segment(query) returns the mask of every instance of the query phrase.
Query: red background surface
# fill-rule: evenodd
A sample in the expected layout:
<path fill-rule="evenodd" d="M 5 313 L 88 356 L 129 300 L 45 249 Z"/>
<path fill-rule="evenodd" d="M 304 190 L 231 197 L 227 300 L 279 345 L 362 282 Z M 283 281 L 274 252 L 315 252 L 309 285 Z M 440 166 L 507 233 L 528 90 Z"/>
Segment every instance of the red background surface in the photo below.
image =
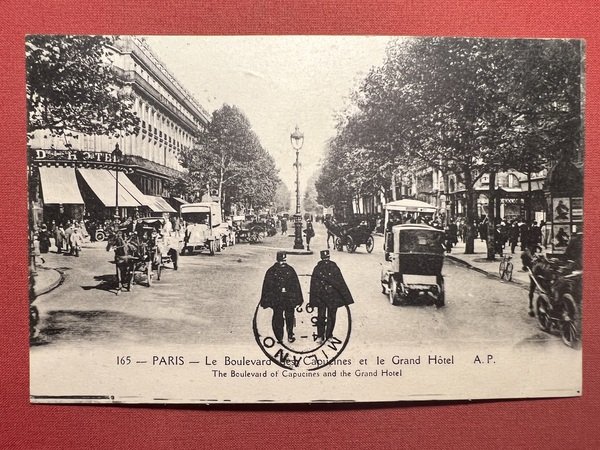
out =
<path fill-rule="evenodd" d="M 413 0 L 280 1 L 185 0 L 89 1 L 44 0 L 10 4 L 0 2 L 0 151 L 0 240 L 1 311 L 0 315 L 0 448 L 92 448 L 267 447 L 415 447 L 422 448 L 455 447 L 600 448 L 598 325 L 600 308 L 594 294 L 598 286 L 598 206 L 600 202 L 599 110 L 600 6 L 597 0 L 577 1 L 502 0 L 471 1 Z M 29 405 L 28 391 L 26 155 L 24 73 L 24 35 L 29 33 L 166 34 L 355 34 L 586 38 L 587 44 L 585 247 L 584 381 L 583 398 L 562 399 L 434 403 L 402 403 L 373 405 L 141 407 Z M 515 315 L 524 314 L 526 298 L 515 302 Z"/>

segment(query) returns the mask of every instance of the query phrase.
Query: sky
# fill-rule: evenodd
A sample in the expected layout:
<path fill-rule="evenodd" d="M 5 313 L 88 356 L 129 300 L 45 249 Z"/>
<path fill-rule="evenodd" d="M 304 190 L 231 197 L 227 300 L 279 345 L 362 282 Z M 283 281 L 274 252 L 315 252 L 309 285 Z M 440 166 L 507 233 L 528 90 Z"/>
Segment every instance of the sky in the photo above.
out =
<path fill-rule="evenodd" d="M 205 36 L 201 37 L 183 36 L 146 36 L 146 40 L 157 56 L 194 97 L 211 113 L 225 103 L 237 106 L 245 113 L 265 149 L 273 156 L 280 171 L 279 175 L 291 190 L 295 189 L 294 151 L 291 146 L 290 136 L 297 124 L 305 138 L 300 154 L 301 176 L 301 189 L 309 177 L 316 171 L 327 141 L 335 135 L 334 113 L 343 109 L 353 88 L 365 77 L 372 66 L 382 64 L 388 37 L 330 36 Z"/>

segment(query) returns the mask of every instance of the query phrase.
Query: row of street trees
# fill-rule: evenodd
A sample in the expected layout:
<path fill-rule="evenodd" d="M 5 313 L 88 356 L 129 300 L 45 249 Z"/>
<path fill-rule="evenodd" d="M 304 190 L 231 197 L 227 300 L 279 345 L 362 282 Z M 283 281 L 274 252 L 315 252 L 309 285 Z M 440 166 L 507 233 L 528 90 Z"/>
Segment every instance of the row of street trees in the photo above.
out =
<path fill-rule="evenodd" d="M 472 226 L 475 215 L 475 183 L 484 174 L 490 174 L 489 211 L 493 215 L 495 195 L 495 173 L 512 169 L 531 175 L 560 158 L 572 158 L 581 145 L 582 133 L 581 84 L 583 57 L 582 42 L 570 40 L 522 40 L 463 38 L 412 38 L 391 40 L 382 66 L 373 68 L 353 93 L 348 108 L 339 115 L 336 135 L 331 141 L 321 174 L 316 184 L 320 202 L 326 205 L 337 205 L 354 197 L 389 191 L 393 178 L 429 167 L 440 171 L 445 175 L 454 174 L 465 189 L 467 222 L 469 230 L 466 252 L 473 253 L 474 232 Z"/>

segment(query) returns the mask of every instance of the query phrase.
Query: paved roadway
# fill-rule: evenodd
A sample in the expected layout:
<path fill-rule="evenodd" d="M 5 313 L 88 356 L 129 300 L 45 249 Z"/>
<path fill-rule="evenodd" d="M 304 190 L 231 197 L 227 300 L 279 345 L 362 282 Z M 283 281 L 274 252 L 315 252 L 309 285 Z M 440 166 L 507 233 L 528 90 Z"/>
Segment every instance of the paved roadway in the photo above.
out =
<path fill-rule="evenodd" d="M 277 248 L 292 248 L 293 238 L 286 236 L 276 236 L 256 245 L 241 243 L 211 257 L 204 254 L 180 257 L 180 270 L 167 269 L 151 288 L 137 284 L 131 292 L 124 292 L 117 296 L 112 288 L 114 266 L 109 262 L 112 257 L 100 243 L 88 244 L 79 258 L 52 254 L 46 255 L 47 264 L 64 270 L 65 281 L 59 288 L 35 300 L 42 318 L 40 338 L 32 348 L 32 354 L 67 345 L 95 346 L 141 344 L 191 344 L 200 343 L 232 345 L 253 341 L 251 322 L 259 297 L 265 271 L 274 261 Z M 381 292 L 379 277 L 383 260 L 382 239 L 377 236 L 374 253 L 368 254 L 362 246 L 353 254 L 332 250 L 332 259 L 338 263 L 354 296 L 352 341 L 369 343 L 435 344 L 452 342 L 457 345 L 496 343 L 512 346 L 551 346 L 558 351 L 573 351 L 563 346 L 559 337 L 540 332 L 534 319 L 527 317 L 527 293 L 523 288 L 488 277 L 447 260 L 444 267 L 446 286 L 446 307 L 437 310 L 434 306 L 392 306 Z M 321 224 L 315 224 L 316 234 L 312 247 L 315 253 L 309 256 L 288 255 L 288 261 L 301 274 L 309 274 L 319 258 L 318 251 L 325 248 L 325 230 Z M 304 291 L 308 292 L 308 277 L 301 277 Z"/>

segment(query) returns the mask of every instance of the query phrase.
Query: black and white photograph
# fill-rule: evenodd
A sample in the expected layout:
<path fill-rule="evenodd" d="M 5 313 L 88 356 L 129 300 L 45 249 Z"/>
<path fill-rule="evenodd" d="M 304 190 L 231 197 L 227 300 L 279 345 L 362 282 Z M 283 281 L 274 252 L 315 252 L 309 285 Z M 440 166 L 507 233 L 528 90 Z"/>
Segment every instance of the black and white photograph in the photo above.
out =
<path fill-rule="evenodd" d="M 35 403 L 263 403 L 430 401 L 580 396 L 582 384 L 582 275 L 585 70 L 585 41 L 574 39 L 538 39 L 360 36 L 230 36 L 30 35 L 25 38 L 29 236 L 29 307 L 30 399 Z"/>

